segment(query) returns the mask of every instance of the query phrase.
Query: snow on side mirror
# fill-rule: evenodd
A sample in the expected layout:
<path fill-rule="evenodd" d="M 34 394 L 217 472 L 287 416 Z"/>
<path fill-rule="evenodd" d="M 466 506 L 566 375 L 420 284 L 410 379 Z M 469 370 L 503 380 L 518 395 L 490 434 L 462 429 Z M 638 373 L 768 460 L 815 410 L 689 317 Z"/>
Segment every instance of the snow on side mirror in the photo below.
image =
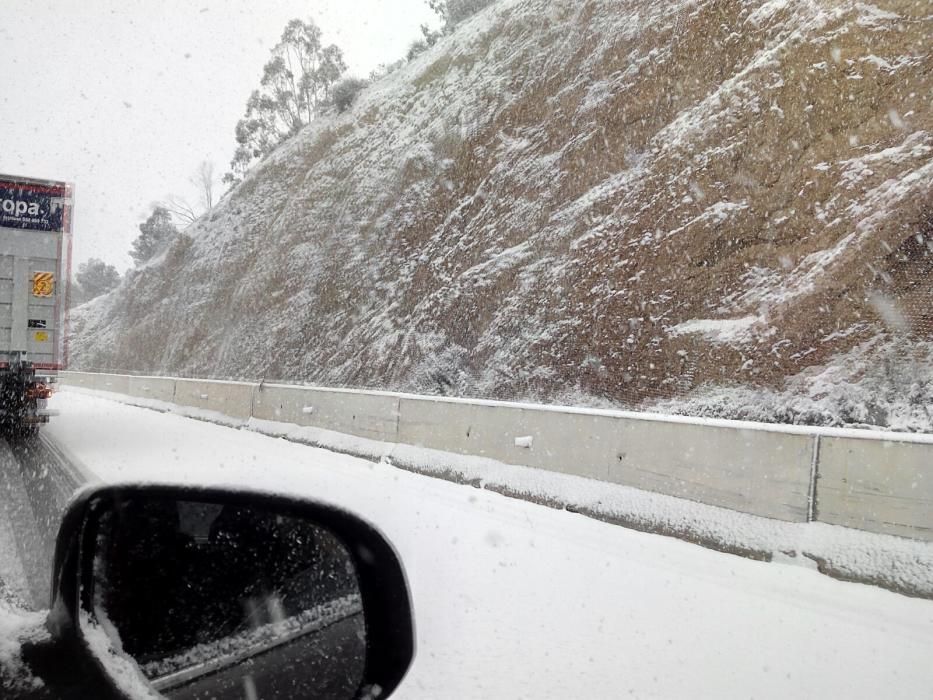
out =
<path fill-rule="evenodd" d="M 397 687 L 413 657 L 413 630 L 407 586 L 397 556 L 381 534 L 354 516 L 331 507 L 279 497 L 228 491 L 148 486 L 144 487 L 107 487 L 84 493 L 70 508 L 59 535 L 56 563 L 58 610 L 64 609 L 81 648 L 91 657 L 114 692 L 125 697 L 218 698 L 385 698 Z"/>

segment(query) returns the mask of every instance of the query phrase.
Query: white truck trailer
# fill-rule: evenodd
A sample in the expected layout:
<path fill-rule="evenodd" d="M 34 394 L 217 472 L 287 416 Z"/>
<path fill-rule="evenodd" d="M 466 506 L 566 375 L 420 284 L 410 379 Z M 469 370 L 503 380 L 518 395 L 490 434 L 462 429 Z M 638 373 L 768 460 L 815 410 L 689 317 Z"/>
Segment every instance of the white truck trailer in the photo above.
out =
<path fill-rule="evenodd" d="M 65 328 L 70 260 L 73 187 L 70 183 L 0 174 L 0 429 L 5 436 L 29 434 L 49 419 L 46 404 L 67 355 Z"/>

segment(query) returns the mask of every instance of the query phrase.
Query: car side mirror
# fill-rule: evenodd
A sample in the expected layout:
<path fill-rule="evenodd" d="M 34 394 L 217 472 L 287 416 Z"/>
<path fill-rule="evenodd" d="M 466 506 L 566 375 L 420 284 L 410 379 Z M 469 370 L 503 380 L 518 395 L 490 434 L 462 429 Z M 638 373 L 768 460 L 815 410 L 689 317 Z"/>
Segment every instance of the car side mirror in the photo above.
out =
<path fill-rule="evenodd" d="M 68 509 L 59 533 L 53 582 L 53 629 L 77 642 L 73 646 L 90 660 L 111 694 L 118 697 L 223 698 L 332 698 L 336 700 L 389 697 L 407 671 L 414 653 L 412 609 L 403 570 L 391 545 L 374 528 L 353 515 L 333 507 L 290 498 L 235 491 L 158 486 L 98 487 L 82 492 Z"/>

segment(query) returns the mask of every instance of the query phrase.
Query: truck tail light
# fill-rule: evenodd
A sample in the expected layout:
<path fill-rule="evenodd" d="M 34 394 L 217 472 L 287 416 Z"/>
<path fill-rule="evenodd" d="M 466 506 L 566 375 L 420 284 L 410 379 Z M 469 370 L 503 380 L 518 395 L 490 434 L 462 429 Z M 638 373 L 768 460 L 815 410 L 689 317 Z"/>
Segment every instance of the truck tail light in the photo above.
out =
<path fill-rule="evenodd" d="M 27 390 L 26 394 L 28 399 L 47 399 L 51 397 L 52 393 L 52 389 L 44 383 L 37 383 L 30 386 Z"/>

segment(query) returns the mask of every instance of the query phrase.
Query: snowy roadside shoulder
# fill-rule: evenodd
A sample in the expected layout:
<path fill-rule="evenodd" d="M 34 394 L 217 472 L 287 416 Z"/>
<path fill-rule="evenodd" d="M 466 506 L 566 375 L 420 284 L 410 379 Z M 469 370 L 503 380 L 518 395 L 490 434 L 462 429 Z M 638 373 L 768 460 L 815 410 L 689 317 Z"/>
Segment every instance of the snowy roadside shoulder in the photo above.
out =
<path fill-rule="evenodd" d="M 794 523 L 761 517 L 674 497 L 581 477 L 508 464 L 486 458 L 455 454 L 411 445 L 378 441 L 318 428 L 257 419 L 242 420 L 211 411 L 154 400 L 68 386 L 68 391 L 251 431 L 386 464 L 412 472 L 479 488 L 644 532 L 670 536 L 712 549 L 759 560 L 812 568 L 837 579 L 877 585 L 902 594 L 933 599 L 933 543 L 873 533 L 818 522 Z"/>
<path fill-rule="evenodd" d="M 760 560 L 808 567 L 838 579 L 876 585 L 911 596 L 933 598 L 933 543 L 887 535 L 881 535 L 823 523 L 793 523 L 746 514 L 720 507 L 591 479 L 399 444 L 392 445 L 385 461 L 397 467 L 466 484 L 637 530 L 674 537 L 712 549 Z"/>

